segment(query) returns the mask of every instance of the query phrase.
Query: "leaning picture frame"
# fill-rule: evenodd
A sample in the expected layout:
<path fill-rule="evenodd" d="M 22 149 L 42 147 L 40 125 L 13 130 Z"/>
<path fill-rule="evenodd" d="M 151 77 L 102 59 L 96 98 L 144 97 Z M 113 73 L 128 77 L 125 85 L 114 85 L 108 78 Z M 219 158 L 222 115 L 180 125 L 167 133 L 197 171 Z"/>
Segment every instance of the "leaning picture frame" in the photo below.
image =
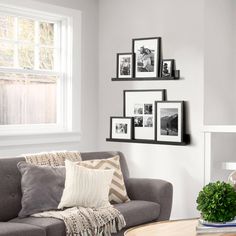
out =
<path fill-rule="evenodd" d="M 154 90 L 123 90 L 123 99 L 124 117 L 134 117 L 134 139 L 151 140 L 155 140 L 155 101 L 163 101 L 165 98 L 165 89 L 156 89 L 158 90 L 152 89 Z"/>
<path fill-rule="evenodd" d="M 132 40 L 132 51 L 134 55 L 134 74 L 135 78 L 158 78 L 160 73 L 160 69 L 161 53 L 161 38 L 159 37 L 152 37 L 150 38 L 136 38 Z"/>
<path fill-rule="evenodd" d="M 117 53 L 117 78 L 123 78 L 121 79 L 132 78 L 133 76 L 133 54 L 131 53 Z"/>
<path fill-rule="evenodd" d="M 132 117 L 124 117 L 112 116 L 114 117 L 110 117 L 110 138 L 113 139 L 124 139 L 129 140 L 133 139 L 134 135 L 134 121 Z"/>
<path fill-rule="evenodd" d="M 161 65 L 161 77 L 164 78 L 169 78 L 174 77 L 174 59 L 163 59 Z"/>
<path fill-rule="evenodd" d="M 155 102 L 156 118 L 156 141 L 175 142 L 179 142 L 177 143 L 183 142 L 184 133 L 185 129 L 184 124 L 184 101 L 157 101 Z"/>

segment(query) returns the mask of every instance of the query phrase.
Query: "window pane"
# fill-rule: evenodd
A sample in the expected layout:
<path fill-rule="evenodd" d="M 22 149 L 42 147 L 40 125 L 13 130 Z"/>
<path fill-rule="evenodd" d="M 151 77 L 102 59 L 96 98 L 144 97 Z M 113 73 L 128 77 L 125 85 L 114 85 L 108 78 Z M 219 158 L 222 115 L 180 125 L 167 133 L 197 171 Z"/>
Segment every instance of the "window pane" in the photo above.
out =
<path fill-rule="evenodd" d="M 52 70 L 54 66 L 54 56 L 53 54 L 54 50 L 50 48 L 41 47 L 40 50 L 40 69 Z"/>
<path fill-rule="evenodd" d="M 0 40 L 0 66 L 7 67 L 13 67 L 14 61 L 14 45 L 9 43 L 1 42 Z"/>
<path fill-rule="evenodd" d="M 0 125 L 27 124 L 37 124 L 56 123 L 56 99 L 57 77 L 44 75 L 42 76 L 30 74 L 0 73 Z"/>
<path fill-rule="evenodd" d="M 54 41 L 54 24 L 52 23 L 41 22 L 40 25 L 40 43 L 46 45 L 53 45 Z"/>
<path fill-rule="evenodd" d="M 19 40 L 23 41 L 34 42 L 35 29 L 34 28 L 34 21 L 29 19 L 20 18 L 18 19 L 19 21 Z"/>
<path fill-rule="evenodd" d="M 9 39 L 13 39 L 14 37 L 14 17 L 10 16 L 0 16 L 0 38 Z"/>
<path fill-rule="evenodd" d="M 19 45 L 18 52 L 19 62 L 19 66 L 23 68 L 31 69 L 34 68 L 34 48 L 32 46 L 28 45 Z"/>

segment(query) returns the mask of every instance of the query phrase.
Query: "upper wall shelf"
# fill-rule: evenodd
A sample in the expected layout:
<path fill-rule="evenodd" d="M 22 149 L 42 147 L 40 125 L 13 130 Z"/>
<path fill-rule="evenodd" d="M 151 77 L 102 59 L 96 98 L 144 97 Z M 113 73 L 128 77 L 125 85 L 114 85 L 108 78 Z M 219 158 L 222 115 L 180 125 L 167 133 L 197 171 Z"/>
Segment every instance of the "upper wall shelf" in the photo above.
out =
<path fill-rule="evenodd" d="M 146 78 L 147 77 L 139 78 L 134 77 L 132 78 L 120 78 L 114 77 L 116 78 L 111 78 L 112 81 L 154 81 L 159 80 L 157 81 L 164 80 L 178 80 L 180 77 L 180 71 L 178 70 L 176 70 L 175 73 L 177 76 L 171 77 L 166 77 Z"/>
<path fill-rule="evenodd" d="M 161 141 L 152 140 L 136 139 L 119 139 L 107 138 L 106 141 L 111 142 L 120 142 L 131 143 L 135 143 L 152 144 L 156 144 L 167 145 L 171 145 L 184 146 L 190 144 L 190 135 L 185 133 L 183 142 L 177 142 Z"/>

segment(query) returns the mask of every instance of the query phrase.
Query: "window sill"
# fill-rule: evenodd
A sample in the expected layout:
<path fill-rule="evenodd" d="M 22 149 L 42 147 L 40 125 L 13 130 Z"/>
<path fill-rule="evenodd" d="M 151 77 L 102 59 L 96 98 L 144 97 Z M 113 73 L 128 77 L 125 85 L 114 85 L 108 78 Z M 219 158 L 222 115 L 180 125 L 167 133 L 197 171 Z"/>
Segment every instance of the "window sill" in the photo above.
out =
<path fill-rule="evenodd" d="M 0 147 L 13 146 L 29 145 L 38 144 L 66 143 L 71 142 L 80 142 L 81 136 L 82 135 L 78 132 L 71 132 L 67 131 L 69 132 L 60 132 L 42 133 L 34 134 L 30 133 L 20 134 L 8 134 L 0 135 Z"/>

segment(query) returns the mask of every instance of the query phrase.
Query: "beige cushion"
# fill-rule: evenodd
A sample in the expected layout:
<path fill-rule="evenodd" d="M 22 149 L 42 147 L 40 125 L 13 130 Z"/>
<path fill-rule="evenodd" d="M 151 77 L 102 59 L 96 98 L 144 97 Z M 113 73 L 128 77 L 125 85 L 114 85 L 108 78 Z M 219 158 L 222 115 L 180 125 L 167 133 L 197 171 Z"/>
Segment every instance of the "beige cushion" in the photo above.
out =
<path fill-rule="evenodd" d="M 63 192 L 61 200 L 59 204 L 58 208 L 61 209 L 65 207 L 71 207 L 78 206 L 94 208 L 105 207 L 110 205 L 108 195 L 114 171 L 112 170 L 94 170 L 79 166 L 75 164 L 77 163 L 66 160 L 65 163 L 66 173 L 65 184 L 65 188 Z"/>
<path fill-rule="evenodd" d="M 120 162 L 120 158 L 118 155 L 111 158 L 103 159 L 88 160 L 86 161 L 78 162 L 78 165 L 93 169 L 98 169 L 102 170 L 109 169 L 114 169 L 114 173 L 109 194 L 109 201 L 112 203 L 121 203 L 130 201 L 129 197 L 128 197 L 124 181 L 123 175 L 121 171 Z"/>

